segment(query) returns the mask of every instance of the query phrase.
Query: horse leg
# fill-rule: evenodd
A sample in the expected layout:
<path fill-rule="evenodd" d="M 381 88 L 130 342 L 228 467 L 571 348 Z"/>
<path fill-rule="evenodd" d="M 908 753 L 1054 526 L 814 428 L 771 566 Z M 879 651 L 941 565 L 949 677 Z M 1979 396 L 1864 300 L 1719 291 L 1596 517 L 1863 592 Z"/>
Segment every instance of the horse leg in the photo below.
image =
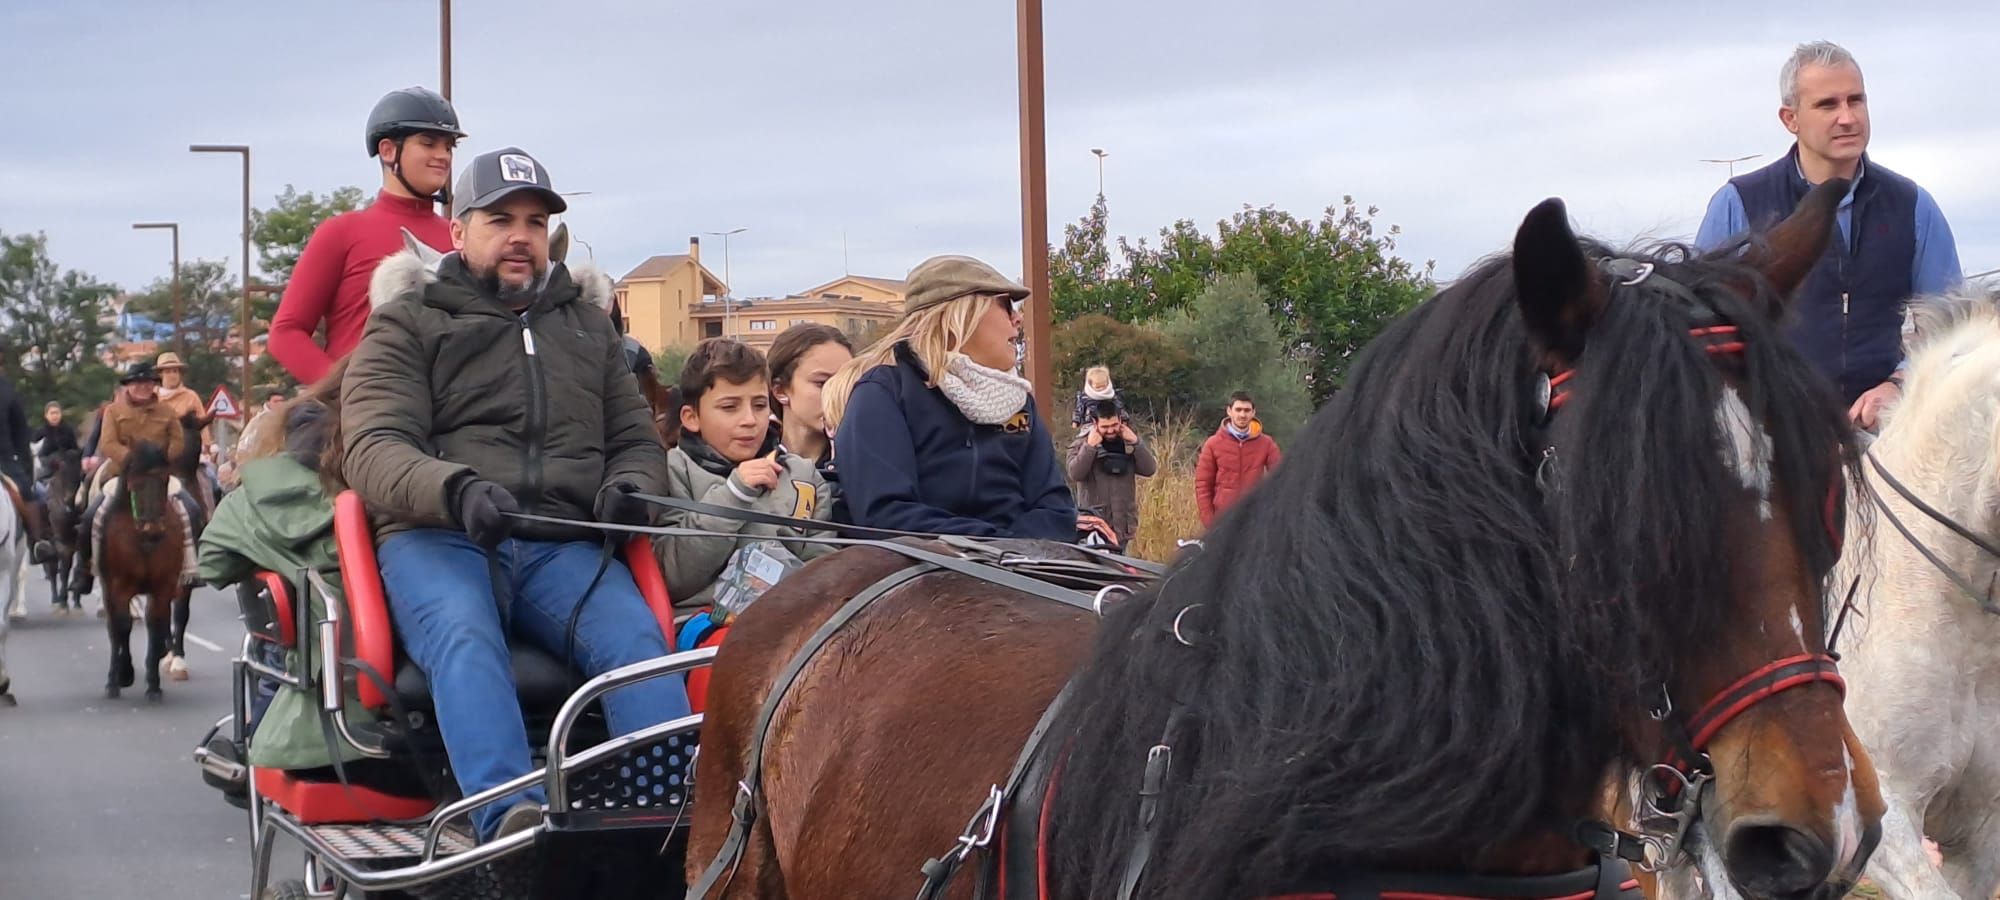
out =
<path fill-rule="evenodd" d="M 2000 886 L 2000 827 L 1996 827 L 1992 812 L 1994 804 L 2000 799 L 2000 756 L 1991 746 L 1992 736 L 1975 743 L 1972 758 L 1949 794 L 1933 805 L 1930 830 L 1939 842 L 1943 858 L 1943 875 L 1961 897 L 1990 898 Z"/>
<path fill-rule="evenodd" d="M 157 702 L 162 699 L 161 676 L 162 662 L 166 654 L 171 626 L 169 606 L 172 594 L 148 594 L 145 620 L 147 631 L 147 652 L 146 661 L 147 683 L 146 696 L 148 700 Z"/>
<path fill-rule="evenodd" d="M 172 627 L 168 638 L 167 657 L 169 662 L 167 675 L 173 680 L 184 681 L 188 679 L 188 667 L 186 661 L 185 639 L 190 612 L 192 586 L 182 586 L 177 590 L 172 605 Z"/>
<path fill-rule="evenodd" d="M 1918 806 L 1904 797 L 1885 797 L 1886 809 L 1881 823 L 1882 835 L 1879 845 L 1870 859 L 1866 872 L 1867 878 L 1883 891 L 1883 896 L 1892 900 L 1918 900 L 1922 898 L 1947 898 L 1955 896 L 1942 874 L 1932 862 L 1925 848 L 1923 831 L 1916 823 Z"/>
<path fill-rule="evenodd" d="M 134 675 L 129 646 L 132 622 L 129 610 L 129 597 L 122 597 L 107 584 L 106 589 L 106 625 L 109 638 L 111 662 L 106 687 L 106 697 L 114 699 L 119 697 L 121 688 L 131 686 L 134 680 Z"/>

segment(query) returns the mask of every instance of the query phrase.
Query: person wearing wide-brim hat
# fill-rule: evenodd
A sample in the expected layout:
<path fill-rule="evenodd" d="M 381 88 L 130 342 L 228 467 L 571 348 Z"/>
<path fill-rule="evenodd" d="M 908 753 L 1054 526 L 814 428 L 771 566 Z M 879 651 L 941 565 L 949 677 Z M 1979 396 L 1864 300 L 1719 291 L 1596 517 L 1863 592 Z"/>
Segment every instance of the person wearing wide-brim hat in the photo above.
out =
<path fill-rule="evenodd" d="M 207 419 L 207 406 L 199 392 L 184 383 L 185 366 L 177 353 L 169 351 L 159 355 L 154 364 L 160 382 L 159 399 L 172 410 L 178 420 L 191 415 L 198 419 Z M 211 426 L 204 424 L 200 432 L 200 460 L 205 467 L 212 464 L 214 455 L 210 450 L 215 444 Z M 201 477 L 192 488 L 196 491 L 205 511 L 214 508 L 214 493 L 206 477 Z"/>
<path fill-rule="evenodd" d="M 104 460 L 93 475 L 92 498 L 83 518 L 87 532 L 79 543 L 79 574 L 71 583 L 71 595 L 79 597 L 92 591 L 94 572 L 90 564 L 95 551 L 95 533 L 105 492 L 101 489 L 108 479 L 120 473 L 131 451 L 143 441 L 164 450 L 168 460 L 180 458 L 184 447 L 183 429 L 176 413 L 158 395 L 163 376 L 153 362 L 142 360 L 131 364 L 119 378 L 120 389 L 116 398 L 105 410 L 95 452 Z M 192 522 L 182 502 L 167 504 L 182 518 L 183 535 L 192 535 Z M 186 542 L 184 574 L 191 577 L 194 571 L 193 541 Z"/>
<path fill-rule="evenodd" d="M 978 259 L 950 254 L 925 260 L 909 272 L 903 316 L 891 333 L 850 361 L 826 386 L 824 398 L 846 518 L 856 525 L 928 533 L 1076 540 L 1080 520 L 1050 436 L 1031 397 L 1029 382 L 1015 372 L 1021 319 L 1017 305 L 1029 298 L 1029 290 Z"/>

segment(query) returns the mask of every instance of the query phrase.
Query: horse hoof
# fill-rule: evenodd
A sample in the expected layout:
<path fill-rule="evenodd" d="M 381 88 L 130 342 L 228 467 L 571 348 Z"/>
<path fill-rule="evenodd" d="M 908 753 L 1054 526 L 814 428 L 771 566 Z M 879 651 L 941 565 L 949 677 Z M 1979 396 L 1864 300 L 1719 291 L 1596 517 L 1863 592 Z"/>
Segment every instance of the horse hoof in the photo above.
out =
<path fill-rule="evenodd" d="M 148 702 L 158 703 L 163 700 L 163 691 L 157 687 L 149 687 L 146 691 L 145 695 Z"/>
<path fill-rule="evenodd" d="M 108 685 L 105 692 L 108 699 L 119 699 L 121 691 L 120 686 L 114 685 Z"/>
<path fill-rule="evenodd" d="M 10 693 L 0 692 L 0 707 L 14 707 L 18 705 L 15 697 Z"/>
<path fill-rule="evenodd" d="M 135 681 L 135 673 L 133 668 L 129 662 L 121 664 L 118 673 L 118 687 L 131 687 Z"/>

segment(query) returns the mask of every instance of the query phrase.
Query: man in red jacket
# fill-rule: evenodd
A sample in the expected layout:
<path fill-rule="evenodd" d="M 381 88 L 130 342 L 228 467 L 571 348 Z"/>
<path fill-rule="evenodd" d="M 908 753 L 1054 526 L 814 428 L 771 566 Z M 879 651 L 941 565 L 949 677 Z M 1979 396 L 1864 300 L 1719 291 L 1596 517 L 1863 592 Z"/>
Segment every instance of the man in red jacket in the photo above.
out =
<path fill-rule="evenodd" d="M 1240 391 L 1232 395 L 1224 422 L 1201 448 L 1196 472 L 1196 491 L 1199 516 L 1204 527 L 1209 527 L 1220 513 L 1247 493 L 1256 482 L 1280 463 L 1281 455 L 1276 441 L 1264 433 L 1256 415 L 1255 402 L 1248 393 Z"/>
<path fill-rule="evenodd" d="M 336 361 L 359 344 L 371 308 L 368 298 L 370 278 L 380 260 L 404 248 L 401 234 L 405 229 L 429 246 L 447 252 L 451 247 L 449 221 L 435 213 L 432 205 L 449 180 L 453 150 L 464 135 L 452 105 L 436 92 L 413 86 L 384 95 L 371 112 L 365 133 L 369 155 L 381 159 L 382 189 L 369 207 L 330 218 L 316 229 L 301 254 L 270 327 L 269 350 L 301 384 L 310 385 L 325 376 Z M 324 322 L 326 331 L 324 348 L 314 341 L 314 333 Z"/>

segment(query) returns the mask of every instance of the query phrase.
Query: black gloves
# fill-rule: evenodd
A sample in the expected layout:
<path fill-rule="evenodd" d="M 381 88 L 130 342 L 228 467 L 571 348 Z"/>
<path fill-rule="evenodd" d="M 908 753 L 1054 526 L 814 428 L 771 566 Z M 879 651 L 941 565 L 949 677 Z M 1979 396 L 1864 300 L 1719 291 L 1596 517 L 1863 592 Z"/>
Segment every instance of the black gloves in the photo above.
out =
<path fill-rule="evenodd" d="M 628 480 L 618 480 L 605 485 L 597 497 L 595 513 L 597 519 L 602 522 L 624 525 L 642 526 L 651 525 L 652 510 L 651 505 L 635 496 L 642 488 Z"/>
<path fill-rule="evenodd" d="M 493 482 L 474 478 L 461 487 L 458 498 L 458 522 L 469 538 L 482 547 L 492 549 L 507 538 L 513 529 L 514 521 L 505 514 L 520 512 L 516 499 L 506 490 Z"/>

